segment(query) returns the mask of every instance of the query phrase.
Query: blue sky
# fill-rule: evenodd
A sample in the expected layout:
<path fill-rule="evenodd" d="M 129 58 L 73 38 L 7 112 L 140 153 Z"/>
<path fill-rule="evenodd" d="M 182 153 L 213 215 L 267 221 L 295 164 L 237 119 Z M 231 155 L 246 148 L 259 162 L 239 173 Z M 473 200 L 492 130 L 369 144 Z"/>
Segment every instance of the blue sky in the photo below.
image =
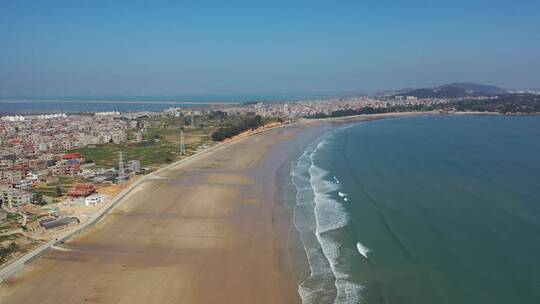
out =
<path fill-rule="evenodd" d="M 259 93 L 340 93 L 363 92 L 412 86 L 421 87 L 457 81 L 471 81 L 511 88 L 540 87 L 540 1 L 513 1 L 435 1 L 279 1 L 113 1 L 7 1 L 0 1 L 0 96 L 48 96 L 228 94 Z"/>

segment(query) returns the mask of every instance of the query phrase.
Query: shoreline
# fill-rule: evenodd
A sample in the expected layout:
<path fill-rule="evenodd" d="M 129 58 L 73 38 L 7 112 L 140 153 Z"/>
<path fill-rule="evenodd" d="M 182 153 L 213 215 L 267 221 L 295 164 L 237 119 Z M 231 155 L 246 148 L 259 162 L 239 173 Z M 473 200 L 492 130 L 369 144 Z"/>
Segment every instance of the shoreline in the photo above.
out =
<path fill-rule="evenodd" d="M 193 160 L 208 153 L 213 153 L 213 150 L 218 149 L 222 146 L 234 144 L 247 138 L 268 131 L 278 128 L 284 128 L 297 125 L 308 125 L 320 122 L 329 122 L 344 123 L 352 121 L 365 121 L 402 116 L 424 114 L 427 112 L 403 112 L 400 113 L 366 114 L 342 117 L 318 119 L 302 119 L 293 123 L 267 127 L 262 127 L 246 134 L 242 133 L 232 138 L 227 139 L 207 149 L 194 154 L 184 159 L 168 164 L 164 165 L 152 172 L 143 176 L 138 180 L 117 194 L 87 221 L 80 226 L 58 233 L 58 237 L 54 239 L 49 240 L 17 258 L 8 262 L 0 267 L 0 283 L 25 267 L 27 263 L 31 263 L 34 259 L 38 258 L 49 250 L 54 246 L 74 237 L 90 228 L 103 218 L 114 206 L 146 179 L 149 178 L 163 170 L 174 167 Z"/>
<path fill-rule="evenodd" d="M 35 260 L 39 258 L 57 245 L 61 244 L 68 240 L 75 238 L 89 229 L 90 229 L 106 216 L 109 211 L 110 211 L 126 197 L 130 192 L 134 190 L 147 179 L 150 179 L 161 172 L 196 160 L 198 158 L 228 145 L 232 145 L 236 143 L 244 140 L 251 136 L 277 128 L 284 127 L 288 125 L 280 125 L 267 128 L 263 128 L 246 136 L 240 134 L 232 138 L 225 140 L 214 145 L 205 150 L 196 153 L 185 158 L 172 163 L 163 165 L 155 170 L 143 176 L 118 193 L 95 213 L 92 216 L 89 220 L 85 221 L 82 225 L 57 233 L 54 239 L 51 239 L 3 265 L 0 268 L 0 284 L 7 279 L 23 269 Z"/>
<path fill-rule="evenodd" d="M 54 287 L 58 292 L 53 295 L 37 287 L 48 281 L 46 277 L 55 277 L 59 275 L 70 277 L 65 271 L 75 270 L 69 261 L 83 259 L 97 255 L 107 254 L 107 250 L 96 248 L 92 249 L 96 241 L 105 238 L 111 239 L 106 248 L 120 248 L 133 245 L 124 244 L 124 239 L 110 235 L 106 230 L 129 229 L 137 229 L 124 224 L 143 226 L 147 229 L 153 229 L 152 221 L 160 222 L 162 218 L 172 216 L 169 209 L 159 210 L 159 218 L 152 215 L 155 210 L 147 209 L 141 199 L 150 189 L 150 195 L 158 197 L 162 191 L 168 208 L 175 208 L 168 192 L 181 190 L 167 189 L 173 183 L 180 183 L 180 189 L 189 183 L 188 189 L 198 188 L 192 193 L 181 192 L 190 197 L 186 204 L 197 211 L 197 216 L 185 214 L 186 210 L 176 210 L 187 222 L 195 220 L 193 226 L 165 220 L 164 225 L 172 226 L 168 231 L 176 231 L 181 234 L 196 228 L 195 232 L 205 227 L 213 228 L 206 222 L 215 220 L 230 227 L 232 237 L 242 244 L 245 237 L 238 238 L 246 233 L 251 234 L 250 229 L 260 236 L 249 242 L 260 242 L 259 246 L 268 247 L 257 254 L 257 259 L 248 264 L 260 264 L 259 258 L 265 256 L 266 265 L 250 271 L 265 273 L 272 270 L 273 278 L 266 279 L 264 286 L 281 287 L 273 292 L 264 292 L 262 303 L 286 302 L 298 302 L 298 288 L 290 265 L 288 248 L 290 244 L 289 231 L 292 225 L 292 217 L 284 212 L 285 206 L 278 196 L 279 192 L 275 184 L 279 179 L 275 165 L 282 166 L 291 156 L 291 146 L 299 148 L 298 135 L 308 141 L 310 139 L 304 135 L 317 130 L 316 126 L 325 126 L 329 130 L 334 123 L 338 124 L 412 115 L 427 115 L 423 113 L 403 113 L 399 115 L 390 112 L 389 114 L 356 116 L 320 121 L 300 122 L 265 130 L 254 135 L 240 138 L 236 140 L 214 146 L 214 148 L 195 154 L 190 158 L 169 165 L 148 175 L 118 199 L 115 206 L 111 206 L 106 216 L 97 221 L 92 228 L 76 233 L 76 237 L 65 240 L 66 251 L 50 250 L 44 252 L 43 256 L 0 286 L 0 298 L 5 298 L 7 302 L 14 300 L 18 303 L 25 303 L 38 297 L 53 299 L 63 293 L 73 294 L 66 290 L 74 278 L 67 278 Z M 248 288 L 245 284 L 257 285 L 262 282 L 247 283 L 244 276 L 248 273 L 237 274 L 232 272 L 231 275 L 236 276 L 239 290 L 250 290 L 241 294 L 231 294 L 231 299 L 239 303 L 251 303 L 255 295 L 259 300 L 261 295 L 257 291 L 260 287 Z M 242 198 L 243 203 L 234 206 L 233 211 L 252 213 L 254 217 L 259 217 L 262 222 L 269 220 L 268 225 L 249 219 L 237 218 L 228 206 L 216 205 L 216 202 L 231 204 L 226 198 L 232 196 Z M 228 164 L 223 164 L 216 160 L 223 158 L 218 151 L 239 151 L 228 157 L 242 167 L 251 168 L 245 171 L 235 169 L 224 175 L 219 166 L 229 168 Z M 209 205 L 210 210 L 199 210 L 198 203 L 201 198 L 194 198 L 200 193 L 199 188 L 204 192 L 217 187 L 221 195 L 211 195 L 210 200 L 203 202 Z M 97 272 L 103 262 L 97 264 L 91 258 L 89 263 L 83 262 L 87 266 L 76 270 L 84 276 Z M 251 259 L 250 253 L 242 253 L 247 257 L 241 258 L 232 255 L 228 264 L 241 266 Z M 134 261 L 133 267 L 139 268 L 141 264 L 148 263 L 145 258 L 120 255 L 118 263 L 125 259 L 142 259 L 138 262 Z M 141 224 L 133 222 L 133 216 L 140 213 L 148 215 L 141 218 L 146 220 Z M 137 277 L 153 271 L 152 267 L 137 271 Z M 219 186 L 223 183 L 239 188 L 231 191 Z M 200 267 L 206 268 L 205 263 L 213 264 L 212 259 L 203 258 Z M 108 293 L 121 298 L 120 288 Z M 200 178 L 201 174 L 205 174 L 205 180 L 202 184 L 192 179 Z M 21 290 L 34 290 L 31 297 L 21 293 Z M 289 150 L 276 148 L 275 145 L 289 145 Z M 192 289 L 193 294 L 201 296 L 199 287 Z M 245 185 L 253 182 L 257 187 L 253 190 Z M 237 225 L 249 227 L 246 231 L 238 230 Z M 219 300 L 208 295 L 207 303 Z M 227 268 L 231 265 L 213 265 L 217 268 Z M 203 303 L 195 296 L 190 302 Z M 264 235 L 273 236 L 270 244 Z M 156 242 L 153 236 L 149 236 L 148 242 Z M 271 188 L 263 185 L 273 180 Z M 231 211 L 234 216 L 229 221 L 221 217 L 229 218 Z M 233 156 L 239 153 L 245 153 L 245 156 Z M 217 216 L 208 218 L 208 212 Z M 254 205 L 260 211 L 251 210 Z M 181 282 L 187 279 L 175 278 Z M 87 296 L 83 291 L 79 296 Z M 193 177 L 187 179 L 184 174 Z M 35 273 L 42 273 L 36 278 Z M 39 291 L 49 296 L 40 295 Z M 100 235 L 98 239 L 92 237 Z M 219 182 L 216 187 L 216 178 Z M 218 229 L 215 233 L 221 234 Z M 199 217 L 202 222 L 198 224 Z M 89 252 L 94 253 L 88 257 Z M 124 225 L 119 228 L 119 223 Z M 136 243 L 137 237 L 133 236 Z M 268 204 L 275 206 L 270 208 Z M 247 277 L 253 277 L 252 273 Z M 250 177 L 255 180 L 249 181 Z M 188 241 L 193 239 L 189 236 Z"/>

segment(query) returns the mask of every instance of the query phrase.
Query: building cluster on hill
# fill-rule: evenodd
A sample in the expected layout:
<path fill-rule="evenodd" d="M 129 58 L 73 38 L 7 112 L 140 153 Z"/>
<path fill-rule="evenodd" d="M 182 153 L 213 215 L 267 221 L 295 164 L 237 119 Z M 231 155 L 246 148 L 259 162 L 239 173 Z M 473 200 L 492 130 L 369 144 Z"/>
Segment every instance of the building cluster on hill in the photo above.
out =
<path fill-rule="evenodd" d="M 436 99 L 432 98 L 426 99 L 420 99 L 413 96 L 372 97 L 364 96 L 351 96 L 349 97 L 318 99 L 302 100 L 297 102 L 287 103 L 265 103 L 261 102 L 251 104 L 246 107 L 227 110 L 222 110 L 230 112 L 232 110 L 236 113 L 249 112 L 253 112 L 263 117 L 283 117 L 291 119 L 311 117 L 318 114 L 322 114 L 329 115 L 335 112 L 344 111 L 359 111 L 363 109 L 385 109 L 397 106 L 414 106 L 423 105 L 428 106 L 448 103 L 448 99 Z"/>

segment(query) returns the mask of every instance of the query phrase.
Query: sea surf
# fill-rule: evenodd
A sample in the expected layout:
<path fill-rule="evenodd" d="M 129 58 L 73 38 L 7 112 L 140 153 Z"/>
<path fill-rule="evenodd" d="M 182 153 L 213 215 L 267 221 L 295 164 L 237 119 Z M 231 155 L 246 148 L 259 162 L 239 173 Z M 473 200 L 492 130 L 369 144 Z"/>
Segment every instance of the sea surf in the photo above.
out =
<path fill-rule="evenodd" d="M 293 220 L 306 253 L 309 269 L 298 285 L 303 303 L 496 303 L 508 301 L 523 303 L 538 303 L 540 299 L 540 244 L 534 241 L 540 232 L 540 117 L 470 116 L 426 116 L 355 123 L 329 131 L 307 147 L 291 167 L 290 176 L 296 191 Z"/>

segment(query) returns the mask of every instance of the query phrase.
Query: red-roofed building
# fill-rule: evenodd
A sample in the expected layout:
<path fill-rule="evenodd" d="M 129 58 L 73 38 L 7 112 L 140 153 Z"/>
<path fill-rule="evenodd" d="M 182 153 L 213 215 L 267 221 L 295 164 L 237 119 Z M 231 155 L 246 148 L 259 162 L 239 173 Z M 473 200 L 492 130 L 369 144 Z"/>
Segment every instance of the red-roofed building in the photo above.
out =
<path fill-rule="evenodd" d="M 95 193 L 96 189 L 95 185 L 88 183 L 79 183 L 74 186 L 74 188 L 67 193 L 68 197 L 71 199 L 84 198 L 89 196 Z"/>
<path fill-rule="evenodd" d="M 62 156 L 63 159 L 68 160 L 77 160 L 81 162 L 85 161 L 84 160 L 84 157 L 79 153 L 67 153 Z"/>
<path fill-rule="evenodd" d="M 8 144 L 13 145 L 18 145 L 22 144 L 22 140 L 19 138 L 11 138 L 13 139 L 9 139 L 7 142 Z"/>
<path fill-rule="evenodd" d="M 79 173 L 81 165 L 84 163 L 84 157 L 79 153 L 70 153 L 62 155 L 55 165 L 55 167 L 53 170 L 53 175 L 75 175 Z"/>

